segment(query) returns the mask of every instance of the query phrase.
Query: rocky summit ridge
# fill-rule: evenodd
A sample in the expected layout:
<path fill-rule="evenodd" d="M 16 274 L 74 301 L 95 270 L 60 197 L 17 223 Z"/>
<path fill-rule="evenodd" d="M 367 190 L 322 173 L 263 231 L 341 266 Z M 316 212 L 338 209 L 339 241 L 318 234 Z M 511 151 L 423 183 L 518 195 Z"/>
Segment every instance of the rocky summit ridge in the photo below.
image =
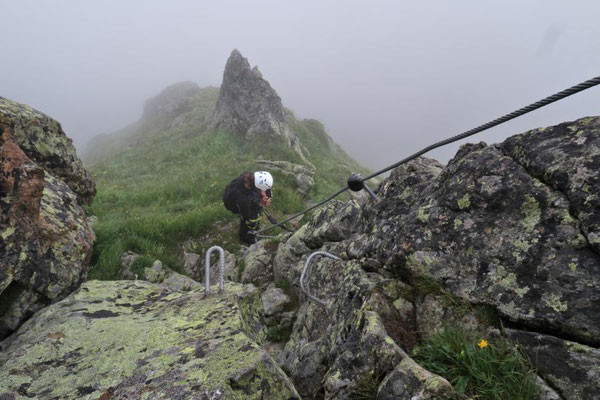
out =
<path fill-rule="evenodd" d="M 520 347 L 536 369 L 539 400 L 600 400 L 600 117 L 589 117 L 515 135 L 496 145 L 482 143 L 464 145 L 446 166 L 424 156 L 397 168 L 376 188 L 380 203 L 369 199 L 335 200 L 316 210 L 296 231 L 256 243 L 238 254 L 226 253 L 226 285 L 223 293 L 214 284 L 209 295 L 201 283 L 203 254 L 184 253 L 186 277 L 164 267 L 158 259 L 150 267 L 134 271 L 137 254 L 124 252 L 119 281 L 85 281 L 94 238 L 83 204 L 90 203 L 96 190 L 58 122 L 27 106 L 0 98 L 0 399 L 240 399 L 321 399 L 436 400 L 457 398 L 457 386 L 419 364 L 412 350 L 450 325 L 494 341 L 501 337 Z M 237 51 L 233 52 L 226 69 L 220 104 L 209 118 L 217 129 L 231 129 L 250 138 L 275 137 L 293 145 L 293 137 L 287 137 L 286 116 L 278 96 Z M 193 84 L 176 85 L 146 104 L 145 120 L 168 119 L 170 124 L 199 107 L 186 102 L 199 94 Z M 261 165 L 286 171 L 299 187 L 309 190 L 314 171 L 282 161 L 261 160 Z M 309 257 L 316 251 L 326 251 L 340 259 L 315 258 L 305 275 L 310 298 L 299 283 Z"/>
<path fill-rule="evenodd" d="M 283 235 L 279 241 L 263 240 L 250 247 L 236 262 L 245 266 L 241 276 L 228 266 L 228 282 L 225 293 L 205 294 L 202 285 L 166 285 L 141 281 L 87 282 L 69 297 L 38 312 L 0 345 L 0 393 L 7 398 L 22 396 L 45 398 L 180 398 L 192 396 L 203 399 L 254 398 L 350 399 L 364 394 L 366 378 L 371 379 L 369 397 L 380 399 L 453 399 L 456 389 L 444 378 L 424 369 L 411 355 L 415 346 L 448 326 L 457 326 L 492 339 L 501 335 L 521 347 L 537 369 L 540 400 L 600 399 L 600 362 L 600 254 L 596 237 L 600 195 L 600 118 L 588 118 L 516 135 L 497 145 L 473 144 L 463 146 L 447 166 L 423 157 L 395 169 L 376 190 L 382 201 L 333 201 L 317 211 L 296 232 Z M 298 284 L 309 254 L 325 250 L 341 259 L 317 258 L 306 275 L 306 286 L 324 305 L 310 300 Z M 142 278 L 154 280 L 156 262 Z"/>

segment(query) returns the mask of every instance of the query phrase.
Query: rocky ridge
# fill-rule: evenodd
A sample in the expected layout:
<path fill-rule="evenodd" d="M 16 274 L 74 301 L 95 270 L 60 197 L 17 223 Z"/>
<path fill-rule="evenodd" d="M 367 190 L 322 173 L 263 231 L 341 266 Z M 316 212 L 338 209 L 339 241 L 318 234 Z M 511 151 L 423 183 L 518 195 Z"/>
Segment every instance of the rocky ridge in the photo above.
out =
<path fill-rule="evenodd" d="M 0 355 L 0 394 L 15 396 L 18 392 L 45 398 L 81 396 L 111 398 L 131 396 L 226 398 L 260 396 L 274 398 L 344 399 L 365 395 L 365 384 L 374 399 L 452 399 L 457 393 L 447 380 L 424 369 L 411 356 L 414 346 L 440 331 L 445 325 L 458 326 L 491 337 L 502 335 L 519 344 L 536 364 L 541 399 L 598 399 L 600 376 L 599 286 L 600 258 L 595 238 L 600 196 L 600 117 L 584 119 L 515 136 L 498 145 L 474 144 L 463 146 L 446 167 L 424 157 L 395 169 L 377 188 L 382 202 L 332 201 L 314 213 L 307 224 L 277 240 L 263 240 L 247 249 L 239 263 L 243 263 L 242 284 L 228 283 L 226 294 L 204 297 L 202 285 L 185 284 L 171 271 L 164 271 L 159 262 L 144 271 L 144 278 L 161 284 L 137 281 L 89 282 L 70 297 L 39 312 L 3 343 Z M 320 249 L 342 259 L 316 258 L 306 276 L 308 290 L 326 305 L 309 300 L 298 283 L 309 254 Z M 200 255 L 187 254 L 189 270 L 201 278 Z M 88 328 L 90 341 L 84 341 L 75 333 Z M 116 377 L 114 367 L 124 372 Z"/>

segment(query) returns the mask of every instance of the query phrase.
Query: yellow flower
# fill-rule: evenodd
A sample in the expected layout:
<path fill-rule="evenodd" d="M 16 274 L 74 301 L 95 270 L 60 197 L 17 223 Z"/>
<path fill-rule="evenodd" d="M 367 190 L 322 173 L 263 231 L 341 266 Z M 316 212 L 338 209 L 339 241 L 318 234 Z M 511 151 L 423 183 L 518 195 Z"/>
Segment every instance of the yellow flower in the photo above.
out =
<path fill-rule="evenodd" d="M 486 347 L 487 347 L 488 343 L 485 339 L 481 339 L 479 343 L 478 342 L 478 346 L 482 349 Z"/>

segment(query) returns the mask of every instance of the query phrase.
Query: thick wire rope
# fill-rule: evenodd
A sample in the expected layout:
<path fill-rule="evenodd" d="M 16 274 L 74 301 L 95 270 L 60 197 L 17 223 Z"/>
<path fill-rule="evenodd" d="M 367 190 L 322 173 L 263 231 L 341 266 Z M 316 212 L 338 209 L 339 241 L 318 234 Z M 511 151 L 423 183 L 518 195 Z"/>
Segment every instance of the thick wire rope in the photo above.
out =
<path fill-rule="evenodd" d="M 396 167 L 414 159 L 421 155 L 434 149 L 454 142 L 466 138 L 475 134 L 513 119 L 542 107 L 597 85 L 600 84 L 600 76 L 598 76 L 565 90 L 522 108 L 485 124 L 455 136 L 433 144 L 394 164 L 379 171 L 375 172 L 368 176 L 362 179 L 363 182 L 388 171 Z"/>
<path fill-rule="evenodd" d="M 487 123 L 450 138 L 441 141 L 426 147 L 410 156 L 399 161 L 383 169 L 373 173 L 361 179 L 361 183 L 366 181 L 401 165 L 414 159 L 432 150 L 468 137 L 513 119 L 525 114 L 572 95 L 600 84 L 600 76 L 598 76 L 545 98 Z M 324 204 L 332 200 L 347 190 L 347 186 L 328 198 L 306 209 L 283 221 L 255 232 L 257 234 L 261 233 L 279 226 Z"/>

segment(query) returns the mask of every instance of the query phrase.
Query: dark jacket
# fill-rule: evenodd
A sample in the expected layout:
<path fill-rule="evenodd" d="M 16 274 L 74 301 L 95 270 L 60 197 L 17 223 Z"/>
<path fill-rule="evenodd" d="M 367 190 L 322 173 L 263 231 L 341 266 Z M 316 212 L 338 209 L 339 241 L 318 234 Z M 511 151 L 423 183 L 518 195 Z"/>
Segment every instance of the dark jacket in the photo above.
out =
<path fill-rule="evenodd" d="M 231 181 L 227 186 L 224 192 L 223 199 L 223 203 L 228 210 L 234 213 L 239 214 L 241 218 L 240 233 L 240 239 L 243 243 L 250 244 L 255 242 L 255 237 L 250 232 L 258 229 L 259 223 L 260 213 L 263 207 L 259 204 L 261 200 L 260 190 L 256 188 L 247 189 L 244 184 L 245 179 L 244 177 L 246 173 L 243 174 Z"/>

